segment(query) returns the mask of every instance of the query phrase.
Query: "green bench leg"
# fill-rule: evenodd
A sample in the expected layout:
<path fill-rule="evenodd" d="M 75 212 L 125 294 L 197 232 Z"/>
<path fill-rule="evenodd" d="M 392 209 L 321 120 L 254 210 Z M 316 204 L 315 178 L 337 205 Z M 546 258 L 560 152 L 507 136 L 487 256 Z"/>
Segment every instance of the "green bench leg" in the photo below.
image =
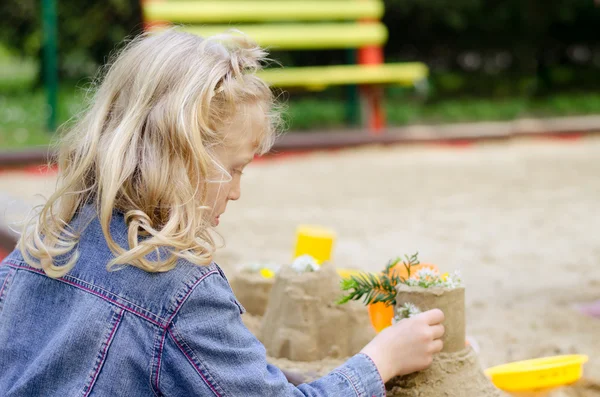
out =
<path fill-rule="evenodd" d="M 361 117 L 361 109 L 359 87 L 356 85 L 350 85 L 346 87 L 346 123 L 351 126 L 360 126 L 362 122 Z M 347 49 L 346 52 L 346 64 L 356 64 L 357 60 L 357 55 L 355 49 Z"/>
<path fill-rule="evenodd" d="M 58 70 L 57 43 L 58 39 L 56 5 L 55 0 L 42 0 L 43 46 L 43 78 L 46 90 L 48 110 L 46 116 L 46 123 L 48 131 L 52 132 L 56 130 L 57 118 L 58 88 Z"/>

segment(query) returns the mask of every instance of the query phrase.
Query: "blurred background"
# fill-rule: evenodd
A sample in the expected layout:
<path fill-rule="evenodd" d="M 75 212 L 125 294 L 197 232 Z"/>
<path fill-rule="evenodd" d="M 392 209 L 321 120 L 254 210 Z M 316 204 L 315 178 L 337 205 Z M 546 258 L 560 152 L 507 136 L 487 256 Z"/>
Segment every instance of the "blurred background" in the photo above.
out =
<path fill-rule="evenodd" d="M 423 61 L 431 70 L 428 95 L 397 87 L 386 87 L 386 106 L 389 125 L 396 126 L 419 123 L 443 123 L 490 120 L 506 120 L 529 116 L 552 116 L 600 113 L 600 7 L 592 0 L 498 0 L 385 0 L 384 22 L 390 34 L 385 49 L 386 62 Z M 5 149 L 45 143 L 49 136 L 44 133 L 44 96 L 42 84 L 42 11 L 38 0 L 5 0 L 0 5 L 3 21 L 0 27 L 0 144 Z M 87 85 L 98 68 L 125 37 L 140 32 L 143 27 L 140 2 L 136 0 L 85 1 L 57 0 L 58 57 L 60 77 L 58 122 L 64 121 L 77 112 L 81 103 L 81 88 Z M 310 131 L 343 127 L 345 123 L 344 98 L 347 92 L 345 87 L 334 87 L 321 92 L 295 92 L 286 97 L 289 105 L 288 120 L 289 130 Z M 346 62 L 346 50 L 274 51 L 271 56 L 288 66 L 340 64 Z"/>

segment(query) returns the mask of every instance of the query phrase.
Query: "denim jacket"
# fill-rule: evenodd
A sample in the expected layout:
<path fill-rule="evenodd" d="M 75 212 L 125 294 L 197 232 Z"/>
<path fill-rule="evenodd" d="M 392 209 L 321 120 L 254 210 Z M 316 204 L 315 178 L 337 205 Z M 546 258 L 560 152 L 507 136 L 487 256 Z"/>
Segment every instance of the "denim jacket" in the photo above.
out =
<path fill-rule="evenodd" d="M 179 261 L 175 269 L 162 273 L 149 273 L 132 266 L 108 273 L 105 266 L 113 256 L 104 239 L 99 222 L 91 206 L 86 206 L 70 224 L 82 231 L 78 247 L 80 255 L 74 268 L 64 277 L 53 279 L 25 263 L 20 252 L 15 249 L 0 265 L 0 397 L 29 396 L 212 396 L 313 396 L 368 397 L 385 395 L 385 387 L 375 365 L 366 355 L 358 354 L 327 375 L 311 383 L 293 386 L 279 369 L 267 363 L 265 348 L 242 323 L 243 308 L 237 301 L 221 269 L 215 263 L 203 267 Z M 111 232 L 116 242 L 126 247 L 127 231 L 123 215 L 115 212 L 111 222 Z"/>

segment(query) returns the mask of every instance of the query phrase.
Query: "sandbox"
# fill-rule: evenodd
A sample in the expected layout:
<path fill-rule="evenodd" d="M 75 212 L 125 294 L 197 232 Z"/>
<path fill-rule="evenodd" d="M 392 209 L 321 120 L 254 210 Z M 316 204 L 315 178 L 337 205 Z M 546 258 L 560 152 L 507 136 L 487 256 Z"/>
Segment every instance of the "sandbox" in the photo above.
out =
<path fill-rule="evenodd" d="M 416 145 L 408 147 L 373 147 L 329 153 L 315 153 L 279 161 L 251 164 L 245 173 L 242 200 L 229 206 L 218 228 L 228 244 L 218 252 L 216 259 L 231 280 L 237 264 L 252 261 L 274 261 L 283 263 L 288 260 L 297 225 L 308 222 L 325 224 L 338 232 L 339 238 L 335 253 L 336 266 L 376 272 L 382 263 L 397 252 L 418 247 L 423 258 L 449 269 L 460 269 L 465 276 L 468 291 L 466 304 L 467 332 L 480 346 L 479 361 L 485 368 L 513 361 L 558 354 L 586 353 L 591 357 L 586 369 L 586 380 L 579 385 L 553 392 L 550 397 L 600 397 L 600 321 L 583 316 L 571 307 L 578 303 L 598 300 L 600 288 L 600 251 L 596 230 L 600 229 L 600 217 L 596 216 L 600 199 L 600 138 L 587 138 L 579 141 L 517 140 L 473 145 L 467 149 Z M 2 221 L 20 220 L 38 193 L 50 195 L 55 175 L 41 176 L 5 173 L 0 178 L 0 201 Z M 324 374 L 343 362 L 343 358 L 303 362 L 269 357 L 269 361 L 287 370 Z M 247 313 L 242 318 L 251 331 L 258 335 L 263 317 Z"/>

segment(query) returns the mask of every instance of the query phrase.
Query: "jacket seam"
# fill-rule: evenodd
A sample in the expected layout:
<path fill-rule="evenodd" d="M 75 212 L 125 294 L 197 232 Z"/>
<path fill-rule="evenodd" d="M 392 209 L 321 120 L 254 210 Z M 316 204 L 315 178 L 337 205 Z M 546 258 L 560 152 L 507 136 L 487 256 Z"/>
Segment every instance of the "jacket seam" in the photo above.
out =
<path fill-rule="evenodd" d="M 117 294 L 111 292 L 103 288 L 90 283 L 71 275 L 66 275 L 65 278 L 76 280 L 80 283 L 78 286 L 89 289 L 93 291 L 92 287 L 96 289 L 103 292 L 99 292 L 97 293 L 109 299 L 108 294 L 111 294 L 130 305 L 138 310 L 131 309 L 141 314 L 142 311 L 146 312 L 163 321 L 165 320 L 160 316 L 156 314 L 151 311 L 140 306 Z"/>
<path fill-rule="evenodd" d="M 372 358 L 366 354 L 362 353 L 358 354 L 361 355 L 365 357 L 371 364 L 374 370 L 374 372 L 378 379 L 381 387 L 382 392 L 382 396 L 386 396 L 386 391 L 385 384 L 382 379 L 378 369 Z"/>
<path fill-rule="evenodd" d="M 362 397 L 363 395 L 364 394 L 360 393 L 357 387 L 352 380 L 351 376 L 350 376 L 344 371 L 340 369 L 337 370 L 332 372 L 341 376 L 347 380 L 350 384 L 354 390 L 357 397 Z"/>
<path fill-rule="evenodd" d="M 101 369 L 104 364 L 108 350 L 115 336 L 117 330 L 121 322 L 125 310 L 121 309 L 121 310 L 115 322 L 103 349 L 101 353 L 100 360 L 93 375 L 90 383 L 87 388 L 87 390 L 83 396 L 83 397 L 87 397 L 89 395 L 95 384 Z"/>
<path fill-rule="evenodd" d="M 177 305 L 168 319 L 166 327 L 161 327 L 164 331 L 161 338 L 158 348 L 158 353 L 156 357 L 156 371 L 154 373 L 154 382 L 151 383 L 160 396 L 162 393 L 160 390 L 160 372 L 165 339 L 168 331 L 169 333 L 169 327 L 173 319 L 195 288 L 199 284 L 208 277 L 213 274 L 217 274 L 219 272 L 217 270 L 213 270 L 200 276 L 188 289 L 184 295 L 177 304 Z M 173 339 L 175 337 L 172 335 Z M 151 376 L 152 379 L 152 373 Z"/>
<path fill-rule="evenodd" d="M 214 263 L 221 277 L 224 279 L 228 286 L 234 297 L 234 302 L 238 308 L 238 309 L 241 315 L 242 314 L 246 313 L 246 309 L 243 306 L 238 300 L 231 286 L 230 282 L 223 271 L 218 264 Z"/>
<path fill-rule="evenodd" d="M 2 299 L 2 295 L 3 297 L 4 290 L 8 282 L 8 281 L 14 274 L 15 269 L 14 268 L 10 268 L 4 280 L 0 289 L 0 302 Z"/>
<path fill-rule="evenodd" d="M 157 394 L 162 395 L 159 384 L 160 378 L 160 370 L 164 345 L 165 339 L 166 339 L 167 329 L 163 329 L 162 331 L 161 329 L 162 335 L 160 342 L 157 357 L 157 359 L 155 377 L 155 390 L 159 393 Z"/>
<path fill-rule="evenodd" d="M 1 299 L 5 286 L 7 282 L 11 275 L 11 273 L 13 270 L 14 269 L 10 269 L 7 273 L 5 278 L 0 289 L 0 299 Z"/>
<path fill-rule="evenodd" d="M 173 319 L 176 315 L 191 293 L 192 293 L 196 286 L 209 276 L 213 274 L 217 274 L 218 272 L 217 270 L 213 270 L 206 273 L 201 276 L 194 282 L 180 301 L 175 308 L 173 312 L 167 321 L 166 329 L 170 325 Z"/>
<path fill-rule="evenodd" d="M 113 295 L 119 299 L 136 308 L 138 310 L 132 309 L 133 311 L 146 312 L 159 319 L 165 321 L 162 317 L 138 305 L 119 295 L 109 291 L 103 288 L 90 283 L 84 280 L 78 278 L 72 275 L 66 275 L 58 279 L 62 281 L 71 279 L 78 281 L 80 284 L 70 281 L 79 287 L 87 288 L 87 290 L 91 290 L 91 292 L 110 299 L 108 295 Z M 37 273 L 45 275 L 45 274 L 42 270 L 34 268 L 26 264 L 19 264 L 8 260 L 9 266 L 14 265 L 12 266 L 18 267 L 25 270 L 30 270 Z M 98 292 L 94 291 L 93 288 L 97 289 Z"/>
<path fill-rule="evenodd" d="M 173 340 L 175 344 L 178 348 L 184 355 L 195 370 L 200 376 L 203 380 L 205 384 L 206 384 L 216 397 L 225 397 L 216 390 L 218 386 L 212 384 L 203 373 L 203 372 L 198 366 L 195 361 L 186 350 L 182 345 L 182 344 L 186 345 L 187 349 L 191 350 L 184 341 L 179 341 L 173 333 L 172 329 L 168 327 L 167 331 Z"/>
<path fill-rule="evenodd" d="M 91 294 L 111 303 L 120 308 L 126 310 L 139 317 L 151 323 L 164 329 L 166 326 L 144 314 L 133 309 L 124 304 L 117 301 L 103 294 L 88 287 L 67 279 L 65 278 L 58 278 L 56 280 L 67 284 Z M 44 271 L 16 264 L 12 262 L 8 262 L 8 266 L 21 269 L 42 275 L 45 275 Z M 164 321 L 162 318 L 148 311 L 147 312 Z M 119 297 L 120 299 L 124 298 Z M 128 303 L 133 304 L 127 301 Z"/>

